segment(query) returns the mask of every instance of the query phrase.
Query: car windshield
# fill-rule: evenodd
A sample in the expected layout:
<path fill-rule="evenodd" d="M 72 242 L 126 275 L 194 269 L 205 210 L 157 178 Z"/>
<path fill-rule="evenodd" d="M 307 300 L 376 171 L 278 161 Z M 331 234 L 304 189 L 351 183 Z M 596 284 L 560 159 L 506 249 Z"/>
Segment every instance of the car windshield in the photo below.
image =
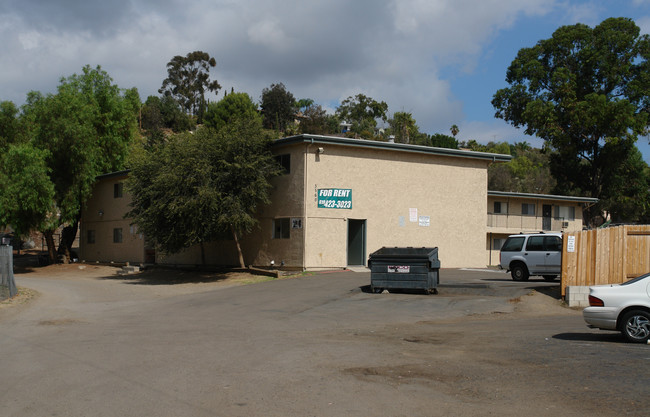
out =
<path fill-rule="evenodd" d="M 643 275 L 625 282 L 620 285 L 629 285 L 642 280 L 650 276 L 650 273 L 648 273 Z"/>

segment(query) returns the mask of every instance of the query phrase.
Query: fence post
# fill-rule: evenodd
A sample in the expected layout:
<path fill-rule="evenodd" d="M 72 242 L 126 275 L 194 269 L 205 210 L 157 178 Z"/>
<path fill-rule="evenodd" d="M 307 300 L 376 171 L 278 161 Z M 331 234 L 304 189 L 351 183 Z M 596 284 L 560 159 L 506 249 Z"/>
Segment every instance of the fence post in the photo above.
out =
<path fill-rule="evenodd" d="M 7 291 L 9 298 L 14 297 L 17 293 L 13 272 L 13 250 L 11 246 L 0 245 L 0 274 L 1 278 L 0 285 L 0 298 L 4 298 L 5 291 Z"/>

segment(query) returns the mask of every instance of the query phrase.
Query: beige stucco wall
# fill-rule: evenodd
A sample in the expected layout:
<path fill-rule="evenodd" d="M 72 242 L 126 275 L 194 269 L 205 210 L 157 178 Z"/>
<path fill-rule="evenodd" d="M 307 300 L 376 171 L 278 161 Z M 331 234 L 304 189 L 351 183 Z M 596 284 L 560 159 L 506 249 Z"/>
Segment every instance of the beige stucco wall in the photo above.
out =
<path fill-rule="evenodd" d="M 305 252 L 304 266 L 309 269 L 347 266 L 348 219 L 366 219 L 366 261 L 369 254 L 384 246 L 439 247 L 439 254 L 443 267 L 484 266 L 488 161 L 426 154 L 341 146 L 331 144 L 317 145 L 298 144 L 284 147 L 292 150 L 292 179 L 287 178 L 285 184 L 277 184 L 273 207 L 263 212 L 267 216 L 301 216 L 302 194 L 306 204 L 302 230 L 292 230 L 291 239 L 302 246 L 303 232 Z M 326 188 L 352 189 L 352 209 L 329 209 L 317 207 L 316 190 Z M 410 209 L 417 209 L 417 215 L 430 217 L 429 227 L 409 220 Z M 291 252 L 275 247 L 281 240 L 270 240 L 269 252 L 289 259 Z M 306 188 L 302 188 L 298 177 L 302 178 L 301 164 L 306 172 Z M 318 147 L 323 147 L 323 153 L 315 152 Z"/>
<path fill-rule="evenodd" d="M 131 225 L 130 220 L 124 218 L 124 214 L 128 212 L 131 199 L 125 187 L 121 198 L 114 198 L 114 184 L 126 181 L 126 174 L 102 179 L 94 186 L 92 198 L 88 201 L 83 213 L 80 228 L 80 259 L 92 261 L 125 263 L 123 262 L 140 263 L 144 262 L 144 238 L 137 230 L 136 225 Z M 122 228 L 122 243 L 113 243 L 113 228 Z M 88 243 L 88 230 L 95 230 L 95 243 Z"/>

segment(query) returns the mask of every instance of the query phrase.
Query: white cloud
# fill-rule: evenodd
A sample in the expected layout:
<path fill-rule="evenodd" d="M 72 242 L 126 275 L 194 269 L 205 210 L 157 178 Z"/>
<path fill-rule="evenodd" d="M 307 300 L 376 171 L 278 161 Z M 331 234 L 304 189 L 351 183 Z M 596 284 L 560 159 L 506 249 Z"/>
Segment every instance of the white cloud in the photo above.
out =
<path fill-rule="evenodd" d="M 255 23 L 248 29 L 248 35 L 251 43 L 256 44 L 270 48 L 275 51 L 287 51 L 291 49 L 291 44 L 290 40 L 284 32 L 279 22 L 275 20 L 266 19 Z"/>
<path fill-rule="evenodd" d="M 489 142 L 506 142 L 510 143 L 523 142 L 528 142 L 532 147 L 541 148 L 545 142 L 542 139 L 525 135 L 523 130 L 514 127 L 501 120 L 495 119 L 489 122 L 480 122 L 476 121 L 461 123 L 459 126 L 459 132 L 456 138 L 459 141 L 464 141 L 475 140 L 483 145 Z M 446 131 L 441 133 L 449 134 Z"/>
<path fill-rule="evenodd" d="M 407 111 L 412 113 L 423 131 L 446 133 L 449 125 L 463 121 L 463 104 L 453 95 L 453 73 L 471 73 L 482 64 L 481 59 L 487 51 L 499 47 L 490 43 L 501 30 L 515 27 L 522 17 L 528 20 L 543 19 L 554 10 L 579 10 L 573 3 L 559 3 L 555 0 L 334 0 L 323 1 L 273 0 L 197 0 L 190 2 L 175 0 L 121 0 L 122 10 L 106 6 L 106 2 L 73 0 L 64 14 L 48 0 L 10 0 L 10 5 L 0 6 L 0 56 L 4 65 L 0 77 L 0 100 L 11 100 L 21 104 L 29 90 L 53 91 L 61 77 L 80 72 L 84 65 L 101 65 L 122 88 L 137 87 L 143 99 L 157 91 L 166 75 L 166 64 L 174 56 L 197 50 L 206 51 L 218 61 L 211 73 L 225 89 L 235 88 L 259 99 L 262 89 L 281 81 L 298 98 L 310 98 L 332 110 L 339 100 L 361 93 L 388 102 L 390 112 Z M 486 138 L 501 134 L 490 126 Z"/>

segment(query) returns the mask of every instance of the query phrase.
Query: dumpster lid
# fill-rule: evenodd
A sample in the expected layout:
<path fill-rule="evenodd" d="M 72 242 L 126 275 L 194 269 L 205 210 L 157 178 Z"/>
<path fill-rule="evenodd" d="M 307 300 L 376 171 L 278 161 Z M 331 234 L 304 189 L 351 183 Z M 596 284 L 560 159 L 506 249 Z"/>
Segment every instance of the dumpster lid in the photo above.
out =
<path fill-rule="evenodd" d="M 419 248 L 409 247 L 383 247 L 369 255 L 370 257 L 377 256 L 425 256 L 429 257 L 435 254 L 437 258 L 438 247 L 423 247 Z"/>

